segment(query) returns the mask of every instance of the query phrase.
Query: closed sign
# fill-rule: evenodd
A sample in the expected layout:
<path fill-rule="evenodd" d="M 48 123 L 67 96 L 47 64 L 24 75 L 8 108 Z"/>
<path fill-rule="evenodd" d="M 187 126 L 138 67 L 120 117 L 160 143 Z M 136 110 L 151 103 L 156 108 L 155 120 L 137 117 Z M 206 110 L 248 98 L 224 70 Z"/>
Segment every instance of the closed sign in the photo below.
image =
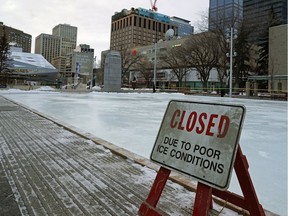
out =
<path fill-rule="evenodd" d="M 199 181 L 207 185 L 223 190 L 228 188 L 236 154 L 238 143 L 245 114 L 245 107 L 240 105 L 217 104 L 197 102 L 177 101 L 172 100 L 169 103 L 164 116 L 150 157 L 151 160 L 194 177 Z"/>

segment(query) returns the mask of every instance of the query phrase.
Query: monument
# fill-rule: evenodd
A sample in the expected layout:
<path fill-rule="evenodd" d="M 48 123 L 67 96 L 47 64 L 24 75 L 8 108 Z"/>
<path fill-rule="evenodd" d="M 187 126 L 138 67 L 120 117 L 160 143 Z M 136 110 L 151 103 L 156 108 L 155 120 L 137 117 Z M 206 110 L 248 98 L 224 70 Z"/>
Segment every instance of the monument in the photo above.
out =
<path fill-rule="evenodd" d="M 122 90 L 121 89 L 121 56 L 119 52 L 117 51 L 110 51 L 107 55 L 105 59 L 104 76 L 104 86 L 103 90 L 106 91 L 113 91 L 113 92 Z"/>

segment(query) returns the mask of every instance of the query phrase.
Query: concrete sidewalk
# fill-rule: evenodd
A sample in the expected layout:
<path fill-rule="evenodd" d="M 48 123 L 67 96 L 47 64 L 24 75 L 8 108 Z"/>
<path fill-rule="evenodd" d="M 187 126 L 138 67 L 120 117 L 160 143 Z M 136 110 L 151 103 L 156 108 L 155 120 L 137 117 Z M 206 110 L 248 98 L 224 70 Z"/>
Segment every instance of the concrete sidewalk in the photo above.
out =
<path fill-rule="evenodd" d="M 63 125 L 36 112 L 14 103 L 0 96 L 0 202 L 0 215 L 102 215 L 136 215 L 141 204 L 147 197 L 159 167 L 147 160 L 117 147 L 112 144 L 88 134 L 84 134 L 68 126 Z M 191 215 L 194 201 L 195 193 L 187 189 L 195 186 L 190 179 L 174 173 L 170 177 L 186 185 L 186 188 L 169 180 L 163 192 L 157 207 L 167 215 Z M 215 204 L 214 209 L 210 211 L 211 215 L 219 215 L 222 207 Z M 220 215 L 239 215 L 234 211 L 225 208 Z"/>

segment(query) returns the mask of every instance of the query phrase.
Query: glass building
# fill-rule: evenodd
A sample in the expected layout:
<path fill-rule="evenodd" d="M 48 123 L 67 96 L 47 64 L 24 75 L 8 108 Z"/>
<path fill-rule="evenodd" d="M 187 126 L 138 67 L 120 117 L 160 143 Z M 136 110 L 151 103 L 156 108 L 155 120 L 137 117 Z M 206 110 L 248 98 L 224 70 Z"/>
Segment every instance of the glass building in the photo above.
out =
<path fill-rule="evenodd" d="M 273 23 L 273 25 L 278 25 L 287 24 L 287 0 L 264 0 L 266 1 L 260 0 L 243 0 L 243 10 L 244 18 L 246 23 L 250 28 L 254 30 L 250 36 L 249 41 L 257 43 L 262 32 L 263 32 Z"/>
<path fill-rule="evenodd" d="M 58 72 L 56 68 L 47 61 L 42 55 L 22 52 L 18 50 L 13 50 L 13 48 L 10 52 L 10 66 L 8 67 L 10 71 L 12 71 L 11 77 L 15 79 L 21 80 L 25 80 L 40 81 L 46 83 L 53 83 L 55 80 Z"/>
<path fill-rule="evenodd" d="M 209 30 L 213 30 L 219 28 L 224 30 L 231 27 L 237 28 L 239 25 L 239 21 L 240 23 L 243 18 L 243 0 L 210 0 L 209 5 L 209 22 L 208 26 Z"/>
<path fill-rule="evenodd" d="M 191 35 L 194 33 L 194 28 L 195 27 L 191 26 L 190 21 L 185 19 L 173 16 L 172 18 L 171 16 L 171 23 L 177 26 L 178 26 L 178 36 L 182 37 L 186 36 Z"/>

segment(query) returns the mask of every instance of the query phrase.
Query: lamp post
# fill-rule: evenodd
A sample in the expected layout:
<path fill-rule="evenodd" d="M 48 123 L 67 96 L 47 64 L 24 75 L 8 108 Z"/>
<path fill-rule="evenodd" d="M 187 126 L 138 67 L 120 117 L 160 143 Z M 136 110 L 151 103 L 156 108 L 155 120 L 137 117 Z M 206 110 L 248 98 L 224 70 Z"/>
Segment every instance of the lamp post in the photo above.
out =
<path fill-rule="evenodd" d="M 92 56 L 93 61 L 92 59 L 92 67 L 91 76 L 90 85 L 90 89 L 92 92 L 93 84 L 93 75 L 94 61 L 96 64 L 96 55 L 94 59 Z M 95 67 L 96 69 L 96 66 Z"/>
<path fill-rule="evenodd" d="M 157 23 L 155 19 L 155 28 L 156 32 L 155 37 L 154 52 L 154 72 L 153 87 L 153 93 L 157 92 L 156 91 L 156 79 L 157 63 L 157 35 L 158 37 L 157 32 L 158 23 Z"/>
<path fill-rule="evenodd" d="M 154 49 L 155 49 L 154 54 L 154 72 L 153 87 L 153 93 L 157 92 L 156 91 L 156 73 L 157 67 L 156 69 L 157 62 L 156 64 L 157 59 L 156 61 L 157 56 L 156 52 L 157 48 L 157 42 L 155 42 Z"/>
<path fill-rule="evenodd" d="M 232 97 L 232 81 L 233 77 L 232 79 L 233 73 L 233 27 L 231 27 L 230 32 L 230 71 L 229 78 L 230 76 L 229 83 L 229 97 Z"/>
<path fill-rule="evenodd" d="M 229 29 L 228 30 L 229 34 L 228 39 L 230 43 L 230 52 L 229 56 L 230 58 L 230 62 L 229 79 L 229 97 L 232 97 L 232 88 L 233 72 L 233 39 L 236 39 L 237 37 L 236 33 L 237 33 L 235 29 L 232 27 Z M 236 54 L 237 53 L 234 53 L 234 57 Z"/>

